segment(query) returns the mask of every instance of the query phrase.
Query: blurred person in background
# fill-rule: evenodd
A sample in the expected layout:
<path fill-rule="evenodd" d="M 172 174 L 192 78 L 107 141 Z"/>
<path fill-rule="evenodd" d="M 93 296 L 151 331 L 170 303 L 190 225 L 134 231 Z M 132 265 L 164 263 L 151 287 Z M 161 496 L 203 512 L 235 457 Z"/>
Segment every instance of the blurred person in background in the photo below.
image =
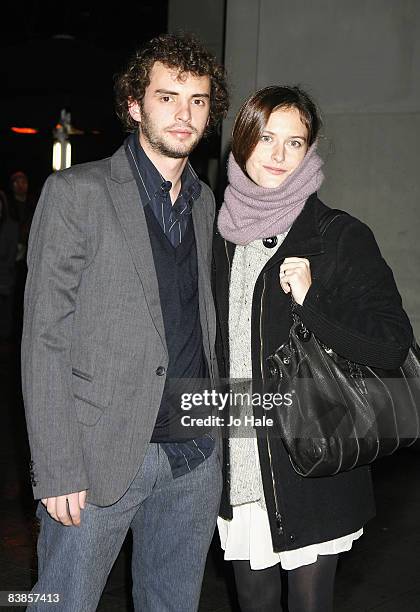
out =
<path fill-rule="evenodd" d="M 16 258 L 18 249 L 19 229 L 18 222 L 11 217 L 9 213 L 9 207 L 6 195 L 3 191 L 0 191 L 0 341 L 5 347 L 5 343 L 10 341 L 13 335 L 14 325 L 14 293 L 16 278 Z"/>
<path fill-rule="evenodd" d="M 29 183 L 27 175 L 23 171 L 19 170 L 12 173 L 10 177 L 10 190 L 9 195 L 10 215 L 19 223 L 19 243 L 17 261 L 25 259 L 31 222 L 35 210 L 36 202 L 29 192 Z"/>
<path fill-rule="evenodd" d="M 26 260 L 28 243 L 30 228 L 36 205 L 36 200 L 29 190 L 29 183 L 27 174 L 21 170 L 17 170 L 10 175 L 8 197 L 10 217 L 17 223 L 19 232 L 15 266 L 16 268 L 16 279 L 14 291 L 14 300 L 13 321 L 15 342 L 19 345 L 22 333 L 23 321 L 23 306 L 24 294 L 27 272 L 27 264 Z"/>

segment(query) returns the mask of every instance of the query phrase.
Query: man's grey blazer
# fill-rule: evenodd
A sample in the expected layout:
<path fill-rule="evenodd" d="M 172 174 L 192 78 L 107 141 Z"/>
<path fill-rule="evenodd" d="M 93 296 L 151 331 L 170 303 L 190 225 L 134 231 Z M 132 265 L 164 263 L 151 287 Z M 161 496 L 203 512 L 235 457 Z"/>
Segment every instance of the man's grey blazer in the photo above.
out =
<path fill-rule="evenodd" d="M 98 505 L 111 505 L 124 494 L 142 463 L 155 423 L 165 382 L 160 366 L 168 367 L 168 356 L 157 279 L 144 211 L 139 201 L 139 193 L 123 146 L 111 158 L 76 166 L 51 176 L 46 181 L 33 221 L 29 244 L 22 355 L 23 392 L 32 460 L 31 476 L 35 498 L 50 497 L 88 489 L 88 501 Z M 212 233 L 215 210 L 214 197 L 208 186 L 203 183 L 201 197 L 194 203 L 192 215 L 197 246 L 199 289 L 199 306 L 205 352 L 213 381 L 217 369 L 214 350 L 216 323 L 210 282 Z"/>

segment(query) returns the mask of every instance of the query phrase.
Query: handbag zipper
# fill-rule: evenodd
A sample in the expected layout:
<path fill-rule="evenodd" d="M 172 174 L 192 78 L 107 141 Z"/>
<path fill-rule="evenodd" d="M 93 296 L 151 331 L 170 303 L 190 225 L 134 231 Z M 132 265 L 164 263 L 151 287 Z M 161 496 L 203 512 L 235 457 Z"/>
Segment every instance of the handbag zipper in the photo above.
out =
<path fill-rule="evenodd" d="M 275 506 L 276 526 L 278 532 L 281 536 L 283 533 L 282 518 L 279 509 L 276 486 L 272 464 L 272 460 L 270 443 L 267 429 L 266 437 L 269 459 L 273 490 Z M 262 324 L 263 302 L 265 291 L 266 282 L 265 273 L 263 276 L 263 290 L 261 295 L 260 308 L 260 367 L 261 373 L 262 383 L 264 386 L 263 354 L 263 343 Z"/>

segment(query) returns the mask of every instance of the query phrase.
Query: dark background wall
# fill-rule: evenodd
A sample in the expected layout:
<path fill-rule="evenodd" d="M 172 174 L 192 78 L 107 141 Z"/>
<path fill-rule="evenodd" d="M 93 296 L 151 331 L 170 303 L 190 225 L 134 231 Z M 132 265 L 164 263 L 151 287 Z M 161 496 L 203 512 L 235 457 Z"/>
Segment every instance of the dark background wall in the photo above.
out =
<path fill-rule="evenodd" d="M 0 7 L 0 74 L 1 102 L 0 125 L 0 187 L 6 187 L 9 173 L 17 169 L 25 170 L 29 175 L 32 187 L 37 190 L 51 171 L 52 153 L 52 130 L 59 119 L 61 109 L 65 107 L 71 111 L 73 125 L 87 133 L 72 137 L 72 162 L 78 163 L 110 155 L 121 142 L 123 135 L 113 109 L 113 77 L 123 66 L 130 54 L 145 40 L 167 30 L 167 0 L 144 0 L 127 3 L 109 3 L 90 0 L 75 0 L 59 3 L 40 0 L 24 0 L 20 3 L 6 0 Z M 39 129 L 39 134 L 32 136 L 14 135 L 9 129 L 13 126 L 27 126 Z M 91 134 L 94 129 L 100 134 Z"/>

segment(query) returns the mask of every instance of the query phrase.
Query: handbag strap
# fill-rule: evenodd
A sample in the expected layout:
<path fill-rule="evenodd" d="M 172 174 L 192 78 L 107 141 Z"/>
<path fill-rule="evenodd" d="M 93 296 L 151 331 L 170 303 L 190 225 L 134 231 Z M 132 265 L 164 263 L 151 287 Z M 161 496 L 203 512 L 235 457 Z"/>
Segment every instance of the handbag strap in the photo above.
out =
<path fill-rule="evenodd" d="M 338 209 L 333 209 L 327 208 L 320 216 L 318 220 L 319 227 L 321 236 L 324 236 L 327 230 L 334 221 L 338 218 L 347 214 L 349 214 L 345 212 Z"/>

